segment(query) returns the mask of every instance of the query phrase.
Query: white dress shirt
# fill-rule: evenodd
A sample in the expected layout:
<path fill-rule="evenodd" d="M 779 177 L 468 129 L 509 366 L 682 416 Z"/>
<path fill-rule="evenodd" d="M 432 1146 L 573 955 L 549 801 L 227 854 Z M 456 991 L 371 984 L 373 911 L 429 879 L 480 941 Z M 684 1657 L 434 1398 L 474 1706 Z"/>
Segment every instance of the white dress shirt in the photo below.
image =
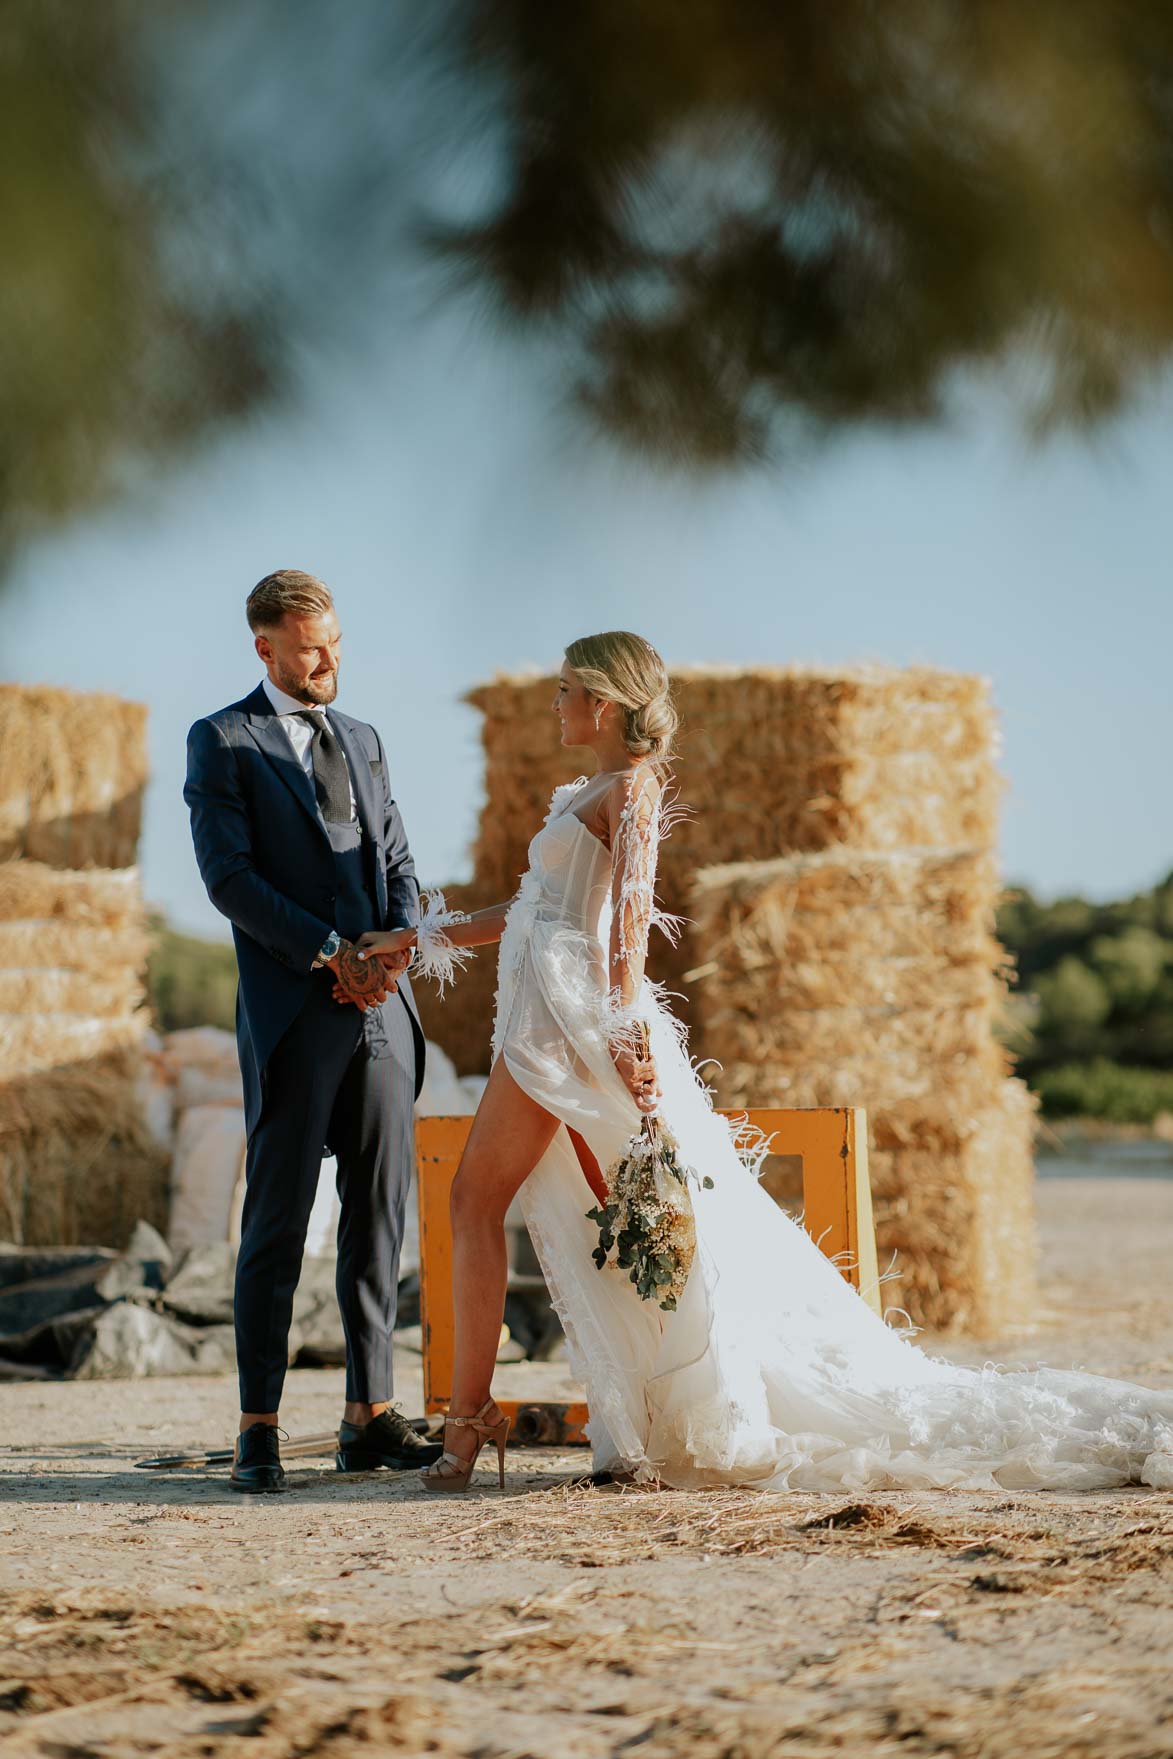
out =
<path fill-rule="evenodd" d="M 282 691 L 266 676 L 262 681 L 262 686 L 301 765 L 313 786 L 314 780 L 312 753 L 313 729 L 309 723 L 300 717 L 308 711 L 324 717 L 324 710 L 298 701 Z M 350 811 L 352 823 L 357 816 L 353 784 L 347 767 L 350 796 Z"/>

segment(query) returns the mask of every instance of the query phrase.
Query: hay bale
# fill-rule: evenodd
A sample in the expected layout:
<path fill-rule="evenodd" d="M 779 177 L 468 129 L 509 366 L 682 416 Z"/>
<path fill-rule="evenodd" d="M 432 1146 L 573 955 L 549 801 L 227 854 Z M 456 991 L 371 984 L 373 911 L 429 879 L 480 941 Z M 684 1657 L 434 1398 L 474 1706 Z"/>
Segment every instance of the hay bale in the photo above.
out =
<path fill-rule="evenodd" d="M 99 1058 L 114 1050 L 133 1050 L 141 1046 L 145 1031 L 145 1016 L 79 1019 L 69 1015 L 0 1015 L 0 1082 L 83 1063 L 87 1060 Z"/>
<path fill-rule="evenodd" d="M 6 684 L 0 686 L 0 745 L 5 758 L 0 777 L 0 860 L 19 855 L 58 868 L 130 868 L 136 860 L 147 772 L 145 706 L 109 695 Z"/>
<path fill-rule="evenodd" d="M 25 1075 L 138 1043 L 146 1029 L 144 972 L 150 941 L 137 869 L 73 872 L 18 858 L 0 864 L 0 1079 Z"/>
<path fill-rule="evenodd" d="M 682 798 L 696 813 L 692 824 L 678 827 L 661 852 L 662 889 L 668 909 L 686 912 L 692 873 L 708 863 L 758 860 L 839 846 L 876 851 L 915 846 L 939 848 L 992 846 L 1002 782 L 993 764 L 998 735 L 987 680 L 937 669 L 863 666 L 830 671 L 816 668 L 680 669 L 672 677 L 682 719 L 677 776 Z M 474 852 L 476 885 L 497 897 L 511 896 L 554 786 L 581 772 L 584 753 L 561 749 L 551 705 L 556 680 L 552 677 L 500 677 L 465 696 L 483 714 L 486 796 Z"/>
<path fill-rule="evenodd" d="M 900 1281 L 884 1291 L 919 1324 L 940 1331 L 984 1331 L 1026 1317 L 1035 1292 L 1033 1218 L 1033 1101 L 1021 1083 L 1007 1079 L 1008 1062 L 992 1031 L 1005 991 L 1006 958 L 992 934 L 997 872 L 987 852 L 907 850 L 876 855 L 841 851 L 711 868 L 698 873 L 693 893 L 696 941 L 707 959 L 694 978 L 695 1049 L 724 1065 L 712 1078 L 720 1103 L 731 1107 L 864 1105 L 870 1114 L 873 1199 L 881 1261 L 896 1252 Z"/>
<path fill-rule="evenodd" d="M 497 982 L 497 947 L 490 946 L 476 949 L 473 958 L 461 972 L 457 983 L 440 999 L 435 985 L 425 981 L 413 985 L 413 993 L 426 1041 L 439 1047 L 453 1063 L 458 1076 L 485 1074 L 489 1071 Z M 444 885 L 445 898 L 451 907 L 472 912 L 500 901 L 500 896 L 475 883 Z"/>
<path fill-rule="evenodd" d="M 38 970 L 14 970 L 0 968 L 0 1019 L 14 1015 L 113 1018 L 130 1013 L 141 999 L 141 984 L 133 967 L 115 967 L 102 974 L 80 973 L 64 965 Z"/>
<path fill-rule="evenodd" d="M 70 871 L 18 858 L 0 864 L 0 1079 L 28 1074 L 136 1043 L 145 1031 L 144 970 L 150 943 L 137 869 Z"/>
<path fill-rule="evenodd" d="M 0 1235 L 26 1245 L 99 1243 L 122 1247 L 140 1217 L 166 1231 L 168 1154 L 153 1137 L 144 1118 L 138 1086 L 140 1062 L 136 1049 L 117 1049 L 73 1063 L 59 1058 L 57 1066 L 0 1084 Z"/>
<path fill-rule="evenodd" d="M 753 1093 L 756 1104 L 883 1104 L 930 1095 L 940 1084 L 1005 1074 L 1008 1065 L 991 1029 L 1005 996 L 1005 954 L 992 934 L 997 870 L 986 852 L 909 850 L 882 854 L 834 852 L 712 867 L 698 872 L 692 893 L 695 948 L 704 961 L 691 975 L 699 1047 L 725 1064 L 722 1092 Z M 811 1078 L 818 1083 L 820 1098 L 808 1097 Z"/>
<path fill-rule="evenodd" d="M 965 1136 L 931 1147 L 873 1147 L 870 1168 L 877 1239 L 882 1264 L 895 1253 L 896 1280 L 884 1285 L 886 1304 L 906 1311 L 917 1324 L 941 1333 L 993 1335 L 1030 1320 L 1037 1297 L 1033 1146 L 1034 1097 L 1021 1081 L 1006 1078 L 990 1088 L 983 1112 L 970 1118 Z"/>
<path fill-rule="evenodd" d="M 0 860 L 0 925 L 23 922 L 62 923 L 78 928 L 118 931 L 141 928 L 144 912 L 139 871 L 135 866 L 112 870 L 91 868 L 75 872 L 27 859 Z"/>
<path fill-rule="evenodd" d="M 144 1116 L 141 1048 L 148 1028 L 143 979 L 149 940 L 137 868 L 69 870 L 21 857 L 0 863 L 0 1227 L 12 1239 L 26 1243 L 122 1243 L 140 1216 L 162 1226 L 166 1219 L 166 1153 Z"/>

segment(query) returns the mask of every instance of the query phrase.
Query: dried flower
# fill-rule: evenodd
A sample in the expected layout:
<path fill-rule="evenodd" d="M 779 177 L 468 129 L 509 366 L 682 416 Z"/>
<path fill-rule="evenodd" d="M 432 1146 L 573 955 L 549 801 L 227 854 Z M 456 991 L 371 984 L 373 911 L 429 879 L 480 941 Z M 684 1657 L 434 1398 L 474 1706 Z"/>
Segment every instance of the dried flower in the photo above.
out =
<path fill-rule="evenodd" d="M 649 1116 L 606 1172 L 608 1202 L 587 1212 L 599 1228 L 599 1242 L 592 1255 L 600 1270 L 613 1261 L 615 1268 L 627 1271 L 642 1300 L 654 1299 L 664 1311 L 674 1311 L 687 1282 L 697 1244 L 689 1181 L 711 1189 L 712 1178 L 702 1178 L 682 1163 L 676 1138 L 656 1117 Z"/>

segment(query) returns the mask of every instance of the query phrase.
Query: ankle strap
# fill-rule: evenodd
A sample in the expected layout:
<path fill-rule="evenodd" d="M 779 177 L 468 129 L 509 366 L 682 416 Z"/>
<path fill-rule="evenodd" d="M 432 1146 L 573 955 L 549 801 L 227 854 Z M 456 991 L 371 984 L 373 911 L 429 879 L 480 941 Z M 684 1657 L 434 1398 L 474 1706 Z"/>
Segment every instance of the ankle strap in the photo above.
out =
<path fill-rule="evenodd" d="M 485 1414 L 493 1404 L 493 1399 L 488 1399 L 476 1413 L 468 1415 L 445 1415 L 445 1423 L 460 1427 L 488 1427 L 485 1418 Z"/>

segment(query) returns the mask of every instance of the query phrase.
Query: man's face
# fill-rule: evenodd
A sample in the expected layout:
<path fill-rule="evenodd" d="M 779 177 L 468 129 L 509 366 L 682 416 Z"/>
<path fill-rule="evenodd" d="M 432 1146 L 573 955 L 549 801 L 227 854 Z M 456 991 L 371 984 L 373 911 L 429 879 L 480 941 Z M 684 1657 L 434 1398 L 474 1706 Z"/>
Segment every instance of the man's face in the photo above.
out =
<path fill-rule="evenodd" d="M 287 612 L 279 625 L 256 635 L 255 646 L 272 682 L 290 696 L 309 705 L 324 706 L 333 702 L 337 693 L 337 676 L 340 659 L 341 632 L 336 614 L 332 609 L 324 614 L 300 616 Z"/>

